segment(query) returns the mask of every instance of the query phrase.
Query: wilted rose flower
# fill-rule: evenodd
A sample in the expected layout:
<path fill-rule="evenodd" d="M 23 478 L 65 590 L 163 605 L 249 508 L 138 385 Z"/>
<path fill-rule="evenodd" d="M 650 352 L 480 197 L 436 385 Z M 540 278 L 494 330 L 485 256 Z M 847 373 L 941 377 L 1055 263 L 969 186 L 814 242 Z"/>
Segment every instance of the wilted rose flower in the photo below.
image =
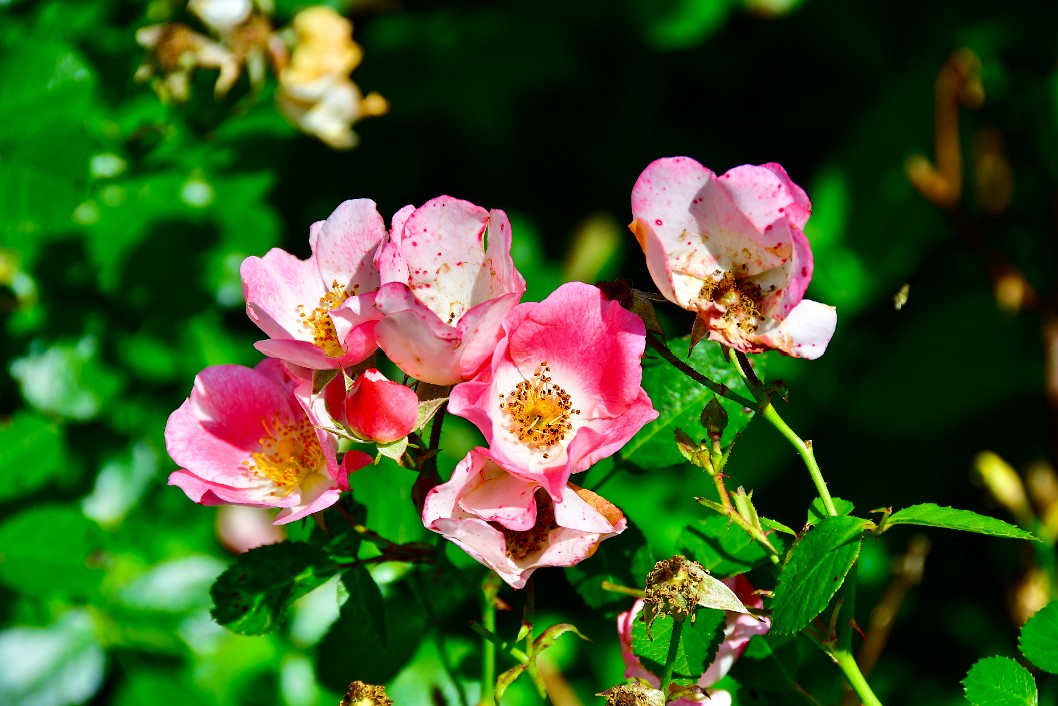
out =
<path fill-rule="evenodd" d="M 751 615 L 727 611 L 724 640 L 719 647 L 713 661 L 697 681 L 700 688 L 707 689 L 724 677 L 744 651 L 751 636 L 767 634 L 771 626 L 768 619 L 759 620 Z M 660 685 L 660 679 L 644 668 L 632 650 L 632 636 L 634 624 L 643 609 L 644 601 L 640 599 L 635 602 L 630 610 L 619 615 L 617 619 L 618 636 L 621 644 L 622 657 L 626 666 L 625 678 L 635 677 L 645 679 L 655 686 Z M 763 607 L 762 600 L 745 577 L 737 576 L 723 581 L 746 607 L 758 609 Z M 710 690 L 707 697 L 695 700 L 684 698 L 671 702 L 677 706 L 731 706 L 732 698 L 728 692 L 721 690 Z"/>
<path fill-rule="evenodd" d="M 432 489 L 427 496 L 423 511 L 423 522 L 426 527 L 445 536 L 516 589 L 523 587 L 534 570 L 548 566 L 572 566 L 593 555 L 601 541 L 623 531 L 628 523 L 620 510 L 597 494 L 571 485 L 564 486 L 555 501 L 537 483 L 523 480 L 508 473 L 490 458 L 486 449 L 476 447 L 459 463 L 449 481 Z"/>
<path fill-rule="evenodd" d="M 336 149 L 352 148 L 358 140 L 351 126 L 362 118 L 386 114 L 389 105 L 380 95 L 372 93 L 365 97 L 348 75 L 361 61 L 362 51 L 352 38 L 352 23 L 330 8 L 322 5 L 308 8 L 298 13 L 292 22 L 297 38 L 289 64 L 279 73 L 279 89 L 276 95 L 277 105 L 281 113 L 302 131 L 315 136 Z"/>
<path fill-rule="evenodd" d="M 375 349 L 374 327 L 379 315 L 372 305 L 380 281 L 373 260 L 385 234 L 385 224 L 371 200 L 361 199 L 343 202 L 324 222 L 316 222 L 310 229 L 311 256 L 304 261 L 278 248 L 270 250 L 263 258 L 249 257 L 242 264 L 241 273 L 248 316 L 271 338 L 254 345 L 264 354 L 310 370 L 333 369 L 355 365 L 369 356 Z"/>
<path fill-rule="evenodd" d="M 641 175 L 632 191 L 632 230 L 643 249 L 652 278 L 665 298 L 697 314 L 710 339 L 749 354 L 773 348 L 793 356 L 814 359 L 823 354 L 836 326 L 835 308 L 802 298 L 812 276 L 813 257 L 803 230 L 812 208 L 804 191 L 792 182 L 779 164 L 739 166 L 719 176 L 687 156 L 655 160 Z"/>
<path fill-rule="evenodd" d="M 385 444 L 398 440 L 406 436 L 414 429 L 418 419 L 418 399 L 414 391 L 404 385 L 389 380 L 376 369 L 369 369 L 354 380 L 344 399 L 344 422 L 358 438 Z"/>
<path fill-rule="evenodd" d="M 253 0 L 189 0 L 188 9 L 201 19 L 204 24 L 218 34 L 225 34 L 249 18 L 253 8 Z"/>
<path fill-rule="evenodd" d="M 639 317 L 604 297 L 597 287 L 577 282 L 562 285 L 541 303 L 523 303 L 511 310 L 502 322 L 502 336 L 486 366 L 473 379 L 456 386 L 451 393 L 448 410 L 473 422 L 488 440 L 491 456 L 514 476 L 541 484 L 557 503 L 572 473 L 579 472 L 620 449 L 641 427 L 658 416 L 641 384 L 641 359 L 645 346 L 644 325 Z"/>
<path fill-rule="evenodd" d="M 136 31 L 136 41 L 149 52 L 135 74 L 136 80 L 143 81 L 154 79 L 153 85 L 157 93 L 165 100 L 184 102 L 189 98 L 191 77 L 197 69 L 218 69 L 219 74 L 214 87 L 215 96 L 219 98 L 227 94 L 240 75 L 241 67 L 235 55 L 227 48 L 181 23 L 166 23 L 147 26 Z"/>
<path fill-rule="evenodd" d="M 499 336 L 500 319 L 519 301 L 526 287 L 510 256 L 511 234 L 509 221 L 503 210 L 488 211 L 463 200 L 441 195 L 417 209 L 408 205 L 394 216 L 390 239 L 381 251 L 378 263 L 382 283 L 375 301 L 376 308 L 385 316 L 376 329 L 379 346 L 406 373 L 420 380 L 439 385 L 450 385 L 473 376 L 491 355 Z"/>
<path fill-rule="evenodd" d="M 170 416 L 165 429 L 166 448 L 175 462 L 183 467 L 170 475 L 169 484 L 180 487 L 193 501 L 205 505 L 229 504 L 281 508 L 274 524 L 285 524 L 332 505 L 343 490 L 348 490 L 348 473 L 371 463 L 371 457 L 359 451 L 347 452 L 340 466 L 336 460 L 336 438 L 316 426 L 306 410 L 309 386 L 289 379 L 279 361 L 266 360 L 253 369 L 235 365 L 210 366 L 196 376 L 191 396 Z"/>

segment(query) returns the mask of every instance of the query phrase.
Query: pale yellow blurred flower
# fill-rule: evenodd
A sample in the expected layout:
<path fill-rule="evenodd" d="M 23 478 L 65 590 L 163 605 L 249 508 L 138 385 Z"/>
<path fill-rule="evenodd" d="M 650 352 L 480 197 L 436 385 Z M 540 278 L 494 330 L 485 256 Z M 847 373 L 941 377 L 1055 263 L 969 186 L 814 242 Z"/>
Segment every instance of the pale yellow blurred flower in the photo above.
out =
<path fill-rule="evenodd" d="M 223 97 L 237 80 L 240 70 L 239 63 L 231 51 L 207 37 L 196 32 L 186 25 L 178 23 L 165 23 L 143 27 L 136 32 L 137 43 L 149 50 L 146 58 L 135 74 L 137 80 L 155 79 L 154 84 L 155 90 L 166 100 L 171 99 L 181 102 L 188 100 L 191 76 L 199 68 L 218 69 L 219 73 L 214 90 L 216 97 Z"/>

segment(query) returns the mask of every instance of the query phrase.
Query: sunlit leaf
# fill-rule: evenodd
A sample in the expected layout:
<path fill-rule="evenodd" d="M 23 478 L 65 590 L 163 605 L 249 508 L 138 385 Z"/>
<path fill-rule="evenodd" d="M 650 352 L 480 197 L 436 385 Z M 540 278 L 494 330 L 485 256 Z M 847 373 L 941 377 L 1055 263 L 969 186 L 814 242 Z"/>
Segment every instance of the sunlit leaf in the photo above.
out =
<path fill-rule="evenodd" d="M 1038 699 L 1036 685 L 1032 675 L 1023 667 L 1013 660 L 999 656 L 984 658 L 975 663 L 963 681 L 967 700 L 975 706 L 1036 706 Z"/>
<path fill-rule="evenodd" d="M 774 592 L 772 629 L 774 633 L 787 634 L 799 631 L 824 610 L 831 599 L 841 586 L 847 573 L 852 567 L 860 551 L 863 532 L 871 522 L 861 518 L 840 515 L 821 520 L 793 545 L 781 570 Z"/>
<path fill-rule="evenodd" d="M 87 702 L 102 684 L 105 664 L 105 653 L 98 641 L 91 616 L 86 610 L 66 612 L 55 624 L 45 628 L 15 627 L 0 632 L 0 701 L 7 706 L 66 706 Z"/>
<path fill-rule="evenodd" d="M 980 515 L 971 511 L 940 506 L 932 503 L 924 503 L 906 508 L 893 513 L 886 523 L 886 527 L 903 524 L 927 526 L 973 532 L 998 537 L 1024 539 L 1036 539 L 1032 534 L 1006 522 L 991 517 Z"/>
<path fill-rule="evenodd" d="M 1053 601 L 1033 615 L 1022 627 L 1019 642 L 1019 646 L 1022 652 L 1034 665 L 1047 672 L 1058 675 L 1058 601 Z"/>

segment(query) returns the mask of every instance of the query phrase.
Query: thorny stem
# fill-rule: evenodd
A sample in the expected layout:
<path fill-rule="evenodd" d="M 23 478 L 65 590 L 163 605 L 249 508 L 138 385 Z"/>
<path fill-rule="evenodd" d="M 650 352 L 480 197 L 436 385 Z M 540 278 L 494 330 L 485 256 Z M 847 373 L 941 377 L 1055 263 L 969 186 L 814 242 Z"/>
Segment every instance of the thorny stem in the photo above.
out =
<path fill-rule="evenodd" d="M 766 551 L 772 563 L 778 565 L 780 561 L 779 552 L 760 529 L 752 525 L 738 513 L 736 509 L 730 505 L 730 499 L 725 497 L 725 503 L 721 504 L 707 498 L 698 497 L 694 498 L 698 503 L 710 508 L 723 515 L 742 529 L 755 541 L 759 543 Z"/>
<path fill-rule="evenodd" d="M 802 457 L 828 515 L 834 516 L 838 514 L 824 480 L 810 441 L 802 440 L 782 418 L 772 404 L 764 387 L 753 371 L 745 354 L 728 348 L 729 360 L 739 373 L 757 400 L 756 408 L 795 448 Z"/>
<path fill-rule="evenodd" d="M 864 706 L 883 706 L 871 689 L 851 653 L 846 650 L 839 650 L 831 651 L 827 652 L 842 671 L 846 679 Z"/>
<path fill-rule="evenodd" d="M 660 686 L 660 690 L 668 702 L 668 693 L 671 682 L 683 627 L 683 621 L 675 621 L 672 628 L 667 658 Z"/>
<path fill-rule="evenodd" d="M 726 386 L 715 382 L 706 377 L 673 354 L 666 345 L 652 334 L 647 331 L 646 338 L 648 345 L 656 351 L 663 358 L 690 378 L 719 395 L 727 398 L 751 409 L 757 409 L 757 404 L 731 390 Z"/>
<path fill-rule="evenodd" d="M 447 407 L 447 401 L 438 407 L 431 424 L 431 429 L 428 450 L 435 451 L 439 449 L 442 427 Z M 437 471 L 437 455 L 436 453 L 426 460 L 425 465 L 436 474 Z"/>

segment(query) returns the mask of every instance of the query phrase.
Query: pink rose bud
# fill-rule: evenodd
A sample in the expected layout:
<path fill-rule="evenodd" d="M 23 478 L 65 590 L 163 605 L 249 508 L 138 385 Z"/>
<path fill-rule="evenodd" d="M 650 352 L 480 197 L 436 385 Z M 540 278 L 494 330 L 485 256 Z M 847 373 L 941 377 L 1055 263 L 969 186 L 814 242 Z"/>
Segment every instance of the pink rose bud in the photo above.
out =
<path fill-rule="evenodd" d="M 379 443 L 389 443 L 405 437 L 414 429 L 418 419 L 418 399 L 414 391 L 404 385 L 389 380 L 376 369 L 369 369 L 355 380 L 345 399 L 345 422 L 357 437 Z"/>

